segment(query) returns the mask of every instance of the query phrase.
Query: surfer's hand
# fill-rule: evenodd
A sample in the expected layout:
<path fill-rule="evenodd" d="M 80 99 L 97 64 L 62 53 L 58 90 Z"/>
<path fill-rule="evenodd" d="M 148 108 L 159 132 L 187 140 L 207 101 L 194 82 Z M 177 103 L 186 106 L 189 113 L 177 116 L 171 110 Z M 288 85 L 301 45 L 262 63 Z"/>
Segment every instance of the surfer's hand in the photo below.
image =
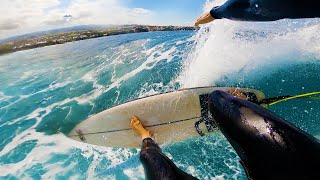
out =
<path fill-rule="evenodd" d="M 242 99 L 246 99 L 248 97 L 246 95 L 242 93 L 239 89 L 235 89 L 234 91 L 230 91 L 229 93 L 234 96 Z"/>
<path fill-rule="evenodd" d="M 214 20 L 214 19 L 211 15 L 210 13 L 207 13 L 203 15 L 197 19 L 194 25 L 195 26 L 197 27 L 198 26 L 201 24 L 205 24 L 210 22 Z"/>

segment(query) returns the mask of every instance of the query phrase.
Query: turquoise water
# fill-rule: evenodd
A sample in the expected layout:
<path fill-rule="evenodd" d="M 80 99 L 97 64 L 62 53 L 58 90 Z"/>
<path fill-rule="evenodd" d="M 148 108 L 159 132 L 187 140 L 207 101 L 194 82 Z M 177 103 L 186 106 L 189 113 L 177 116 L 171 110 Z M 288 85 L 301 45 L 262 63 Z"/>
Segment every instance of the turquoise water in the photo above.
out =
<path fill-rule="evenodd" d="M 318 25 L 303 25 L 298 28 L 290 28 L 284 34 L 276 30 L 261 32 L 261 27 L 267 24 L 241 24 L 237 22 L 219 21 L 196 32 L 189 31 L 169 32 L 157 32 L 121 35 L 81 41 L 31 50 L 0 56 L 0 179 L 144 179 L 143 169 L 139 161 L 139 151 L 135 149 L 125 149 L 107 148 L 83 144 L 66 138 L 63 134 L 69 132 L 76 124 L 95 114 L 115 105 L 140 97 L 170 90 L 176 90 L 180 88 L 211 85 L 248 87 L 260 89 L 269 97 L 281 95 L 291 95 L 320 90 L 320 29 Z M 220 178 L 229 179 L 247 179 L 233 149 L 219 132 L 208 136 L 191 139 L 177 144 L 162 145 L 163 151 L 182 169 L 202 179 Z M 307 99 L 299 99 L 273 106 L 269 109 L 317 138 L 320 134 L 320 102 Z M 271 29 L 281 26 L 270 23 Z M 282 27 L 288 22 L 281 22 Z"/>

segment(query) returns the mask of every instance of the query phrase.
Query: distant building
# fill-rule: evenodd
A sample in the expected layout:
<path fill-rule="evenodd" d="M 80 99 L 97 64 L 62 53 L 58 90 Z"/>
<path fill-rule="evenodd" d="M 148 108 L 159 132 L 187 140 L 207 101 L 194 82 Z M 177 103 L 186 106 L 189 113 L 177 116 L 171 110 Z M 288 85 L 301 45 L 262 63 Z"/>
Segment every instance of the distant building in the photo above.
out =
<path fill-rule="evenodd" d="M 89 37 L 86 35 L 80 35 L 80 37 L 81 39 Z"/>
<path fill-rule="evenodd" d="M 46 41 L 41 41 L 36 44 L 46 44 L 48 42 Z"/>

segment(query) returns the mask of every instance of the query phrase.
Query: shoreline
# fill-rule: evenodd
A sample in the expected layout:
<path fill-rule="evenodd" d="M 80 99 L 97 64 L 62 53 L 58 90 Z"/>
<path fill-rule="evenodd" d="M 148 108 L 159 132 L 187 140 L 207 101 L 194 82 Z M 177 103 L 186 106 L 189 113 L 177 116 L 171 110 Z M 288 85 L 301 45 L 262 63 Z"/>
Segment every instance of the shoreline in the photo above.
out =
<path fill-rule="evenodd" d="M 78 41 L 97 38 L 109 36 L 113 36 L 125 34 L 129 34 L 146 32 L 167 31 L 182 31 L 195 30 L 198 28 L 186 26 L 131 26 L 133 27 L 118 28 L 102 30 L 92 30 L 72 31 L 68 32 L 45 35 L 16 40 L 0 44 L 0 56 L 6 54 L 12 53 L 20 51 L 34 49 L 44 47 Z"/>

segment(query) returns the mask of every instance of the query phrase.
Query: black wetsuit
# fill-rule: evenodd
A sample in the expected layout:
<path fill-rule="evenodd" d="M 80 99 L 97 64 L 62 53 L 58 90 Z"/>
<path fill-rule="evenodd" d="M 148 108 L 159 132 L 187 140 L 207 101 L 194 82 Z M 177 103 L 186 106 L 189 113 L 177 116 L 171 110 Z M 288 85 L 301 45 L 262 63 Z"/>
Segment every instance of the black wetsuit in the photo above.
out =
<path fill-rule="evenodd" d="M 230 0 L 221 6 L 215 7 L 209 13 L 216 19 L 226 18 L 228 19 L 244 21 L 273 21 L 287 18 L 291 19 L 304 18 L 311 18 L 320 17 L 320 0 Z"/>
<path fill-rule="evenodd" d="M 181 170 L 167 157 L 163 154 L 159 146 L 150 138 L 147 138 L 143 140 L 142 144 L 142 148 L 140 154 L 140 159 L 142 163 L 145 170 L 146 179 L 149 180 L 194 180 L 198 179 L 186 173 Z"/>

